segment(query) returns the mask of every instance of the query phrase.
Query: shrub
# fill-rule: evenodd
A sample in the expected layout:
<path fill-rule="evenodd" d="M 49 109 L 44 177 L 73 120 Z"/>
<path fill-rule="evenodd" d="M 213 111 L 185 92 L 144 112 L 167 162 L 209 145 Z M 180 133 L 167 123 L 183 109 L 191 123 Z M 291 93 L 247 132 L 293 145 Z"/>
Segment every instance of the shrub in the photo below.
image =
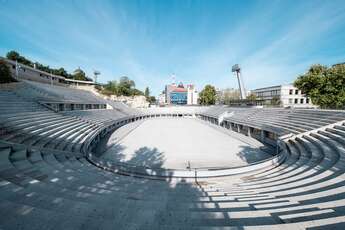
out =
<path fill-rule="evenodd" d="M 4 61 L 0 60 L 0 83 L 6 83 L 15 82 L 17 81 L 13 78 L 12 78 L 10 70 L 6 63 Z"/>

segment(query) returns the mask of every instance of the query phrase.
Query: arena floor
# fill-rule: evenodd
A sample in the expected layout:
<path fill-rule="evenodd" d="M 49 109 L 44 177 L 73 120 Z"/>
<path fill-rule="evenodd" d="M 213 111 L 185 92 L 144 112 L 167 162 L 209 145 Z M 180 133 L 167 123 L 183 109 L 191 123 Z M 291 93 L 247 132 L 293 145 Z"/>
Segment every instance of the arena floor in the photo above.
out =
<path fill-rule="evenodd" d="M 201 121 L 191 118 L 157 118 L 148 120 L 131 123 L 120 128 L 113 133 L 99 148 L 105 150 L 101 157 L 107 159 L 156 168 L 185 169 L 189 166 L 192 168 L 215 167 L 230 167 L 241 166 L 268 158 L 271 155 L 260 150 L 250 143 L 256 142 L 256 146 L 261 143 L 242 135 L 241 140 L 237 138 L 235 134 L 221 132 L 216 128 L 205 124 Z"/>

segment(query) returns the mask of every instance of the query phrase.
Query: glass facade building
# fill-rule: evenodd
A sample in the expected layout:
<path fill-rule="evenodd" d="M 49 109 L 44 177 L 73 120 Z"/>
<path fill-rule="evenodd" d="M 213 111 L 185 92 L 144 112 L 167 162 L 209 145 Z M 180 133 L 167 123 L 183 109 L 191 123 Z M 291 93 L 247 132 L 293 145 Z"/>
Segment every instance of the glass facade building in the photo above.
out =
<path fill-rule="evenodd" d="M 174 91 L 170 93 L 170 102 L 173 104 L 179 104 L 179 105 L 183 104 L 187 104 L 187 91 L 183 92 L 176 92 Z"/>

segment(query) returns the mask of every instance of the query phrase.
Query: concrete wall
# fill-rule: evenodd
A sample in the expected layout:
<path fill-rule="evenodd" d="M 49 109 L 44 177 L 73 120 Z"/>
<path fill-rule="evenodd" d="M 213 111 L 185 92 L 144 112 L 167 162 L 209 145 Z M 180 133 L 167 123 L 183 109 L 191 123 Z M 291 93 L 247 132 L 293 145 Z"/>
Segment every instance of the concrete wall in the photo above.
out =
<path fill-rule="evenodd" d="M 72 85 L 79 86 L 90 86 L 94 87 L 95 83 L 90 81 L 81 81 L 70 79 L 64 78 L 66 77 L 51 74 L 31 67 L 26 65 L 24 65 L 8 59 L 0 57 L 0 59 L 4 61 L 8 66 L 10 69 L 12 76 L 18 80 L 29 80 L 44 83 L 58 85 L 67 87 Z"/>

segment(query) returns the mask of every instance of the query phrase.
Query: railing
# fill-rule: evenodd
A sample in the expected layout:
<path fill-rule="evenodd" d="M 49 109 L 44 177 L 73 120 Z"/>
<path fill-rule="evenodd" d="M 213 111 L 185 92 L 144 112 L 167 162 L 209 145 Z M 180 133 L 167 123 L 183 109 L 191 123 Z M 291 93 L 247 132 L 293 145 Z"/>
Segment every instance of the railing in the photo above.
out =
<path fill-rule="evenodd" d="M 243 166 L 231 167 L 207 167 L 201 168 L 179 169 L 157 168 L 153 168 L 145 166 L 140 166 L 121 162 L 117 162 L 109 161 L 102 160 L 90 153 L 87 155 L 87 159 L 96 166 L 108 171 L 121 174 L 132 175 L 144 177 L 164 178 L 168 177 L 187 178 L 195 178 L 196 175 L 198 178 L 215 177 L 228 176 L 240 174 L 263 169 L 269 167 L 274 167 L 280 165 L 286 158 L 286 152 L 281 151 L 282 154 L 257 162 L 247 165 Z"/>
<path fill-rule="evenodd" d="M 155 168 L 144 166 L 140 166 L 123 162 L 105 161 L 95 156 L 89 149 L 90 145 L 105 129 L 108 133 L 119 126 L 116 126 L 108 130 L 109 126 L 124 120 L 130 123 L 134 117 L 135 121 L 137 117 L 149 118 L 158 116 L 158 114 L 152 114 L 149 116 L 133 116 L 114 121 L 113 123 L 102 127 L 91 135 L 84 143 L 82 150 L 88 161 L 94 165 L 108 171 L 121 174 L 140 176 L 142 177 L 159 178 L 175 177 L 182 178 L 192 178 L 214 177 L 227 176 L 245 173 L 270 167 L 274 167 L 281 164 L 286 158 L 286 151 L 282 148 L 277 148 L 277 155 L 271 157 L 267 159 L 244 166 L 230 167 L 205 167 L 201 168 L 179 169 Z"/>
<path fill-rule="evenodd" d="M 105 130 L 110 126 L 103 127 L 96 132 L 92 134 L 84 144 L 83 151 L 90 163 L 105 170 L 111 171 L 116 173 L 148 177 L 160 178 L 169 177 L 190 178 L 214 177 L 227 176 L 250 172 L 268 167 L 274 167 L 280 165 L 287 158 L 287 151 L 285 142 L 291 139 L 305 135 L 332 127 L 336 125 L 342 125 L 345 121 L 345 120 L 337 122 L 313 130 L 298 134 L 288 134 L 277 138 L 276 155 L 270 158 L 244 166 L 232 167 L 207 167 L 201 168 L 179 169 L 152 168 L 144 166 L 139 166 L 121 162 L 106 161 L 94 156 L 92 152 L 88 151 L 90 143 L 104 130 Z M 118 122 L 125 119 L 128 122 L 139 117 L 139 116 L 132 116 L 113 122 Z M 153 118 L 162 114 L 151 114 L 146 116 L 141 116 L 143 118 Z M 111 129 L 106 132 L 113 131 Z"/>
<path fill-rule="evenodd" d="M 329 124 L 318 128 L 301 133 L 293 135 L 294 134 L 288 134 L 280 137 L 278 138 L 282 141 L 294 140 L 292 139 L 300 138 L 306 135 L 320 131 L 324 131 L 328 128 L 332 128 L 337 125 L 343 125 L 345 122 L 345 120 L 343 120 L 335 123 Z"/>

